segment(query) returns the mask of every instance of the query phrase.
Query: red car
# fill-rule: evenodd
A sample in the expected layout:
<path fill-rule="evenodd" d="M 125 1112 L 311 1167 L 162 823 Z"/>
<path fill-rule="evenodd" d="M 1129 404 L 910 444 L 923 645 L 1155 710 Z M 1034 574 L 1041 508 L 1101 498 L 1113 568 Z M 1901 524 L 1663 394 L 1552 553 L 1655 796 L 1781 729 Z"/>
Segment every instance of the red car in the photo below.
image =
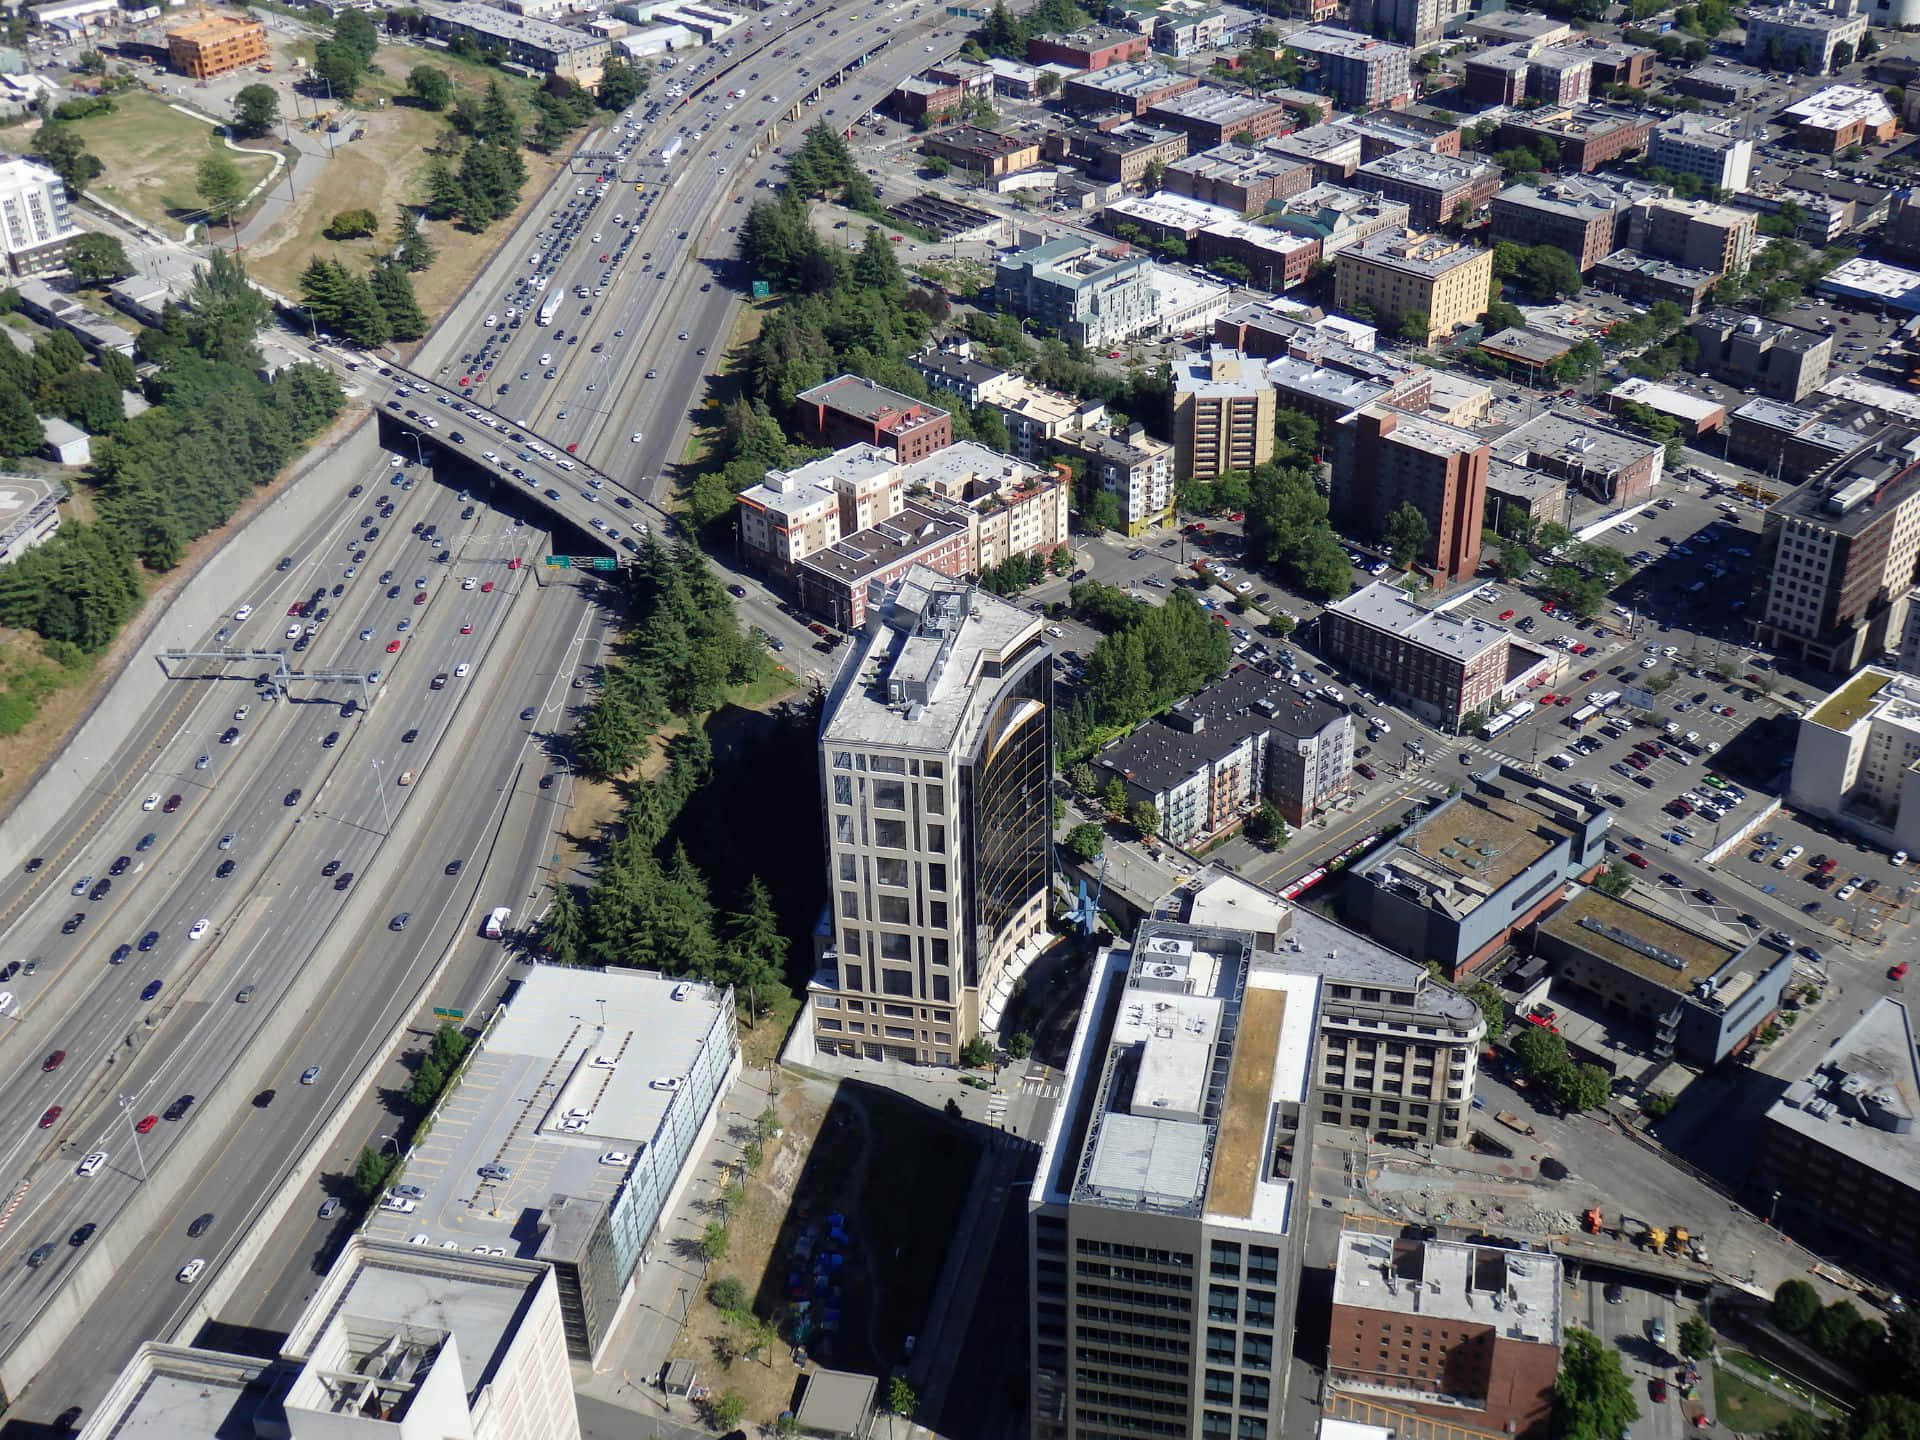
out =
<path fill-rule="evenodd" d="M 298 617 L 304 615 L 304 606 L 303 602 L 296 602 L 288 607 L 287 614 L 290 617 Z"/>
<path fill-rule="evenodd" d="M 1580 676 L 1582 683 L 1589 682 L 1595 679 L 1599 672 L 1595 669 L 1589 669 Z"/>
<path fill-rule="evenodd" d="M 565 446 L 567 453 L 572 454 L 577 452 L 578 442 L 571 442 Z"/>
<path fill-rule="evenodd" d="M 471 635 L 473 632 L 473 627 L 471 623 L 467 623 L 462 625 L 460 633 L 463 635 Z"/>
<path fill-rule="evenodd" d="M 1657 1376 L 1652 1379 L 1650 1389 L 1652 1399 L 1657 1403 L 1665 1403 L 1668 1399 L 1668 1382 L 1663 1376 Z"/>
<path fill-rule="evenodd" d="M 1570 702 L 1571 696 L 1561 695 L 1556 698 L 1555 705 L 1562 708 L 1566 707 Z"/>
<path fill-rule="evenodd" d="M 57 1049 L 49 1054 L 44 1061 L 42 1067 L 43 1073 L 50 1073 L 60 1068 L 67 1056 L 67 1052 L 63 1049 Z"/>
<path fill-rule="evenodd" d="M 157 1114 L 148 1114 L 134 1125 L 135 1131 L 140 1134 L 146 1134 L 152 1131 L 157 1124 L 159 1118 Z"/>
<path fill-rule="evenodd" d="M 1542 706 L 1546 706 L 1555 704 L 1559 698 L 1554 692 L 1549 692 L 1541 696 L 1538 703 Z"/>
<path fill-rule="evenodd" d="M 482 583 L 481 588 L 482 593 L 491 593 L 494 588 L 494 582 L 489 580 Z M 518 568 L 517 559 L 510 568 Z"/>
<path fill-rule="evenodd" d="M 394 654 L 399 652 L 402 647 L 402 641 L 398 639 L 391 640 L 386 648 L 388 654 Z"/>
<path fill-rule="evenodd" d="M 1555 601 L 1549 600 L 1544 602 L 1541 607 L 1541 612 L 1545 614 L 1552 615 L 1556 613 Z"/>
<path fill-rule="evenodd" d="M 1372 767 L 1365 762 L 1355 763 L 1354 770 L 1365 779 L 1371 780 L 1376 778 L 1376 773 Z"/>
<path fill-rule="evenodd" d="M 471 377 L 464 375 L 459 380 L 460 387 L 468 387 L 471 383 Z"/>
<path fill-rule="evenodd" d="M 1512 609 L 1507 609 L 1498 616 L 1499 622 L 1506 622 L 1514 618 L 1516 612 Z"/>
<path fill-rule="evenodd" d="M 43 1129 L 50 1128 L 56 1123 L 63 1111 L 63 1106 L 55 1105 L 48 1108 L 38 1122 L 38 1128 Z"/>
<path fill-rule="evenodd" d="M 416 592 L 412 603 L 416 606 L 424 605 L 427 601 L 427 596 L 425 591 Z"/>
<path fill-rule="evenodd" d="M 1908 972 L 1910 962 L 1902 961 L 1888 970 L 1888 979 L 1897 981 L 1903 979 Z"/>
<path fill-rule="evenodd" d="M 1627 852 L 1624 858 L 1628 864 L 1640 869 L 1648 869 L 1648 862 L 1639 852 Z"/>

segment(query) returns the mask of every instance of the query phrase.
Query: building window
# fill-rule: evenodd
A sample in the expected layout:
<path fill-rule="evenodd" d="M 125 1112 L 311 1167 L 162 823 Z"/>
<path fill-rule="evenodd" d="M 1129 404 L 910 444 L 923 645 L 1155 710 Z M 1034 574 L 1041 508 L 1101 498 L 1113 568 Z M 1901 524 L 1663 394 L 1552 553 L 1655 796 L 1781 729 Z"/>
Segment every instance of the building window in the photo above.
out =
<path fill-rule="evenodd" d="M 1202 1425 L 1203 1440 L 1229 1440 L 1232 1428 L 1230 1415 L 1210 1410 L 1203 1412 Z"/>
<path fill-rule="evenodd" d="M 1267 1378 L 1255 1376 L 1243 1376 L 1241 1381 L 1240 1400 L 1242 1406 L 1265 1408 L 1270 1404 L 1270 1382 Z"/>
<path fill-rule="evenodd" d="M 1234 1332 L 1220 1329 L 1209 1329 L 1207 1333 L 1207 1363 L 1231 1366 L 1234 1362 L 1235 1346 Z"/>
<path fill-rule="evenodd" d="M 1271 1370 L 1273 1357 L 1273 1339 L 1269 1336 L 1247 1333 L 1242 1340 L 1242 1369 L 1265 1372 Z"/>
<path fill-rule="evenodd" d="M 1232 1323 L 1238 1320 L 1239 1310 L 1237 1289 L 1229 1286 L 1214 1285 L 1209 1287 L 1208 1320 Z"/>
<path fill-rule="evenodd" d="M 892 819 L 876 819 L 874 823 L 874 844 L 880 848 L 905 849 L 907 844 L 907 827 L 905 821 Z"/>
<path fill-rule="evenodd" d="M 1273 1247 L 1255 1245 L 1248 1248 L 1247 1279 L 1276 1286 L 1278 1279 L 1278 1250 Z"/>
<path fill-rule="evenodd" d="M 1210 1267 L 1214 1278 L 1239 1280 L 1241 1273 L 1241 1245 L 1232 1242 L 1212 1241 L 1210 1252 Z"/>
<path fill-rule="evenodd" d="M 1276 1309 L 1275 1292 L 1251 1289 L 1246 1292 L 1246 1307 L 1245 1322 L 1247 1326 L 1269 1329 L 1274 1328 Z"/>
<path fill-rule="evenodd" d="M 1266 1440 L 1268 1429 L 1267 1421 L 1262 1417 L 1242 1415 L 1238 1422 L 1238 1432 L 1239 1440 Z"/>
<path fill-rule="evenodd" d="M 879 972 L 884 993 L 890 995 L 909 996 L 913 995 L 913 976 L 911 971 L 882 968 Z"/>
<path fill-rule="evenodd" d="M 873 800 L 876 807 L 892 810 L 905 810 L 905 784 L 901 781 L 874 781 L 873 786 Z"/>
<path fill-rule="evenodd" d="M 882 932 L 880 936 L 880 955 L 882 959 L 905 962 L 910 962 L 912 958 L 911 936 L 890 932 Z"/>

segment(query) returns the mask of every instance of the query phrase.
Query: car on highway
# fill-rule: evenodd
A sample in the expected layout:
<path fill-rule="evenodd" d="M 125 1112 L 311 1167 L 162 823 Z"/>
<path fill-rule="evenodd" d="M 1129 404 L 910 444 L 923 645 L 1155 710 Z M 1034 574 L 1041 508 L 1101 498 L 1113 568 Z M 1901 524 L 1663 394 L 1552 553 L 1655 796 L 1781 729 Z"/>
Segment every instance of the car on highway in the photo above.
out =
<path fill-rule="evenodd" d="M 88 1177 L 97 1173 L 105 1164 L 109 1157 L 106 1151 L 96 1151 L 87 1155 L 79 1164 L 76 1170 L 76 1175 L 83 1177 Z"/>
<path fill-rule="evenodd" d="M 62 934 L 72 934 L 84 925 L 87 917 L 84 912 L 77 912 L 62 924 Z"/>
<path fill-rule="evenodd" d="M 320 1206 L 316 1216 L 321 1220 L 330 1220 L 342 1210 L 342 1203 L 337 1197 L 329 1197 Z"/>
<path fill-rule="evenodd" d="M 197 1238 L 205 1233 L 213 1224 L 215 1217 L 212 1212 L 204 1212 L 195 1218 L 188 1226 L 187 1232 L 190 1237 Z"/>
<path fill-rule="evenodd" d="M 148 1134 L 155 1128 L 159 1121 L 159 1116 L 155 1114 L 148 1114 L 135 1124 L 134 1128 L 137 1134 Z"/>
<path fill-rule="evenodd" d="M 132 952 L 132 946 L 128 944 L 121 944 L 110 954 L 109 961 L 110 965 L 120 965 Z"/>
<path fill-rule="evenodd" d="M 157 809 L 161 802 L 162 796 L 158 791 L 148 795 L 143 801 L 141 807 L 144 812 L 151 812 Z"/>
<path fill-rule="evenodd" d="M 390 930 L 396 932 L 403 931 L 411 920 L 411 912 L 403 911 L 393 916 L 389 924 Z"/>
<path fill-rule="evenodd" d="M 188 939 L 196 941 L 204 936 L 209 926 L 209 920 L 204 917 L 197 920 L 188 932 Z"/>
<path fill-rule="evenodd" d="M 283 805 L 290 808 L 297 805 L 301 800 L 303 792 L 301 788 L 297 787 L 288 792 L 283 799 Z"/>
<path fill-rule="evenodd" d="M 39 1120 L 37 1128 L 43 1129 L 49 1129 L 56 1123 L 63 1112 L 63 1106 L 55 1105 L 48 1108 Z"/>
<path fill-rule="evenodd" d="M 64 1049 L 56 1049 L 48 1054 L 43 1062 L 42 1069 L 43 1073 L 50 1073 L 58 1070 L 65 1061 L 67 1053 Z"/>
<path fill-rule="evenodd" d="M 34 1249 L 29 1255 L 25 1263 L 28 1269 L 37 1269 L 47 1261 L 57 1250 L 57 1245 L 53 1242 L 46 1242 Z"/>
<path fill-rule="evenodd" d="M 183 1118 L 195 1103 L 197 1097 L 190 1093 L 182 1095 L 169 1105 L 163 1113 L 163 1118 L 170 1122 L 177 1122 Z"/>
<path fill-rule="evenodd" d="M 161 993 L 164 982 L 156 979 L 148 983 L 143 989 L 140 997 L 143 1002 L 151 1001 Z"/>
<path fill-rule="evenodd" d="M 180 808 L 183 802 L 183 796 L 177 793 L 170 796 L 163 807 L 163 813 L 170 814 L 176 813 Z"/>
<path fill-rule="evenodd" d="M 96 1222 L 87 1222 L 78 1227 L 71 1233 L 68 1243 L 70 1247 L 77 1248 L 84 1246 L 93 1236 L 97 1232 L 98 1226 Z"/>
<path fill-rule="evenodd" d="M 204 1271 L 207 1263 L 205 1259 L 196 1257 L 183 1266 L 177 1274 L 177 1280 L 184 1284 L 193 1284 Z"/>

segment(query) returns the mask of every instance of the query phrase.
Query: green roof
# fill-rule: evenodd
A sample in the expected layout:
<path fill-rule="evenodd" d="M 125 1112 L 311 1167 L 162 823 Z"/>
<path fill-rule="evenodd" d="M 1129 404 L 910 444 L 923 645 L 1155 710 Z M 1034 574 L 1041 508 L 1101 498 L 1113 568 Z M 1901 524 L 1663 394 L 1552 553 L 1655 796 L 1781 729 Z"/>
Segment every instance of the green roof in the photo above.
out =
<path fill-rule="evenodd" d="M 1805 716 L 1807 721 L 1841 732 L 1848 730 L 1872 709 L 1876 698 L 1892 677 L 1889 672 L 1867 666 Z"/>

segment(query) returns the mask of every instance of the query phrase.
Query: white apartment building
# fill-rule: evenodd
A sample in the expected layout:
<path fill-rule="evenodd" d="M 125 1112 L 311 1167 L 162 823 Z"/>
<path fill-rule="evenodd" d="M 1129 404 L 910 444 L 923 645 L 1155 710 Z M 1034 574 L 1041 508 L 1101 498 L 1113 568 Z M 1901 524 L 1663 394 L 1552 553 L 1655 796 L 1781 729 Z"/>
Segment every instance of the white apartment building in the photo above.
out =
<path fill-rule="evenodd" d="M 1738 119 L 1708 119 L 1688 114 L 1677 114 L 1655 127 L 1649 138 L 1648 164 L 1676 173 L 1694 176 L 1707 186 L 1735 193 L 1745 192 L 1749 187 L 1754 141 L 1741 133 L 1744 125 Z"/>
<path fill-rule="evenodd" d="M 1876 666 L 1865 667 L 1803 717 L 1798 728 L 1789 798 L 1795 808 L 1824 816 L 1888 849 L 1920 853 L 1920 679 Z"/>
<path fill-rule="evenodd" d="M 812 1038 L 821 1051 L 952 1067 L 968 1040 L 995 1027 L 1013 985 L 1049 940 L 1047 904 L 1052 868 L 1051 658 L 1041 616 L 917 564 L 870 610 L 868 627 L 848 646 L 823 704 L 820 757 L 833 930 L 808 994 Z"/>
<path fill-rule="evenodd" d="M 1107 429 L 1077 429 L 1057 436 L 1053 448 L 1057 454 L 1076 456 L 1085 461 L 1092 484 L 1116 497 L 1124 530 L 1131 537 L 1173 519 L 1175 503 L 1175 447 L 1146 434 L 1143 426 L 1134 422 L 1124 436 Z"/>
<path fill-rule="evenodd" d="M 9 271 L 18 276 L 58 268 L 69 243 L 83 232 L 70 220 L 68 191 L 54 170 L 35 161 L 17 157 L 0 161 L 0 246 L 4 246 Z"/>

